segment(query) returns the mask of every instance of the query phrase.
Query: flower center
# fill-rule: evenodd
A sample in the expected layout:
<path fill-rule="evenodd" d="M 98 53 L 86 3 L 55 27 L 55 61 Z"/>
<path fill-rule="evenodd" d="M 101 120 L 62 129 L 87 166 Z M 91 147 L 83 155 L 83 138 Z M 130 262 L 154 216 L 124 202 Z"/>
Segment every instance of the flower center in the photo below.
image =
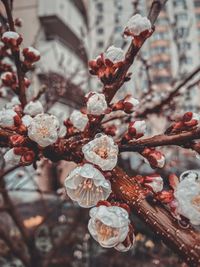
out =
<path fill-rule="evenodd" d="M 200 210 L 200 195 L 197 196 L 192 199 L 192 203 L 199 212 Z"/>
<path fill-rule="evenodd" d="M 94 152 L 102 158 L 105 159 L 108 157 L 108 153 L 106 147 L 99 147 L 101 148 L 96 148 Z"/>
<path fill-rule="evenodd" d="M 44 127 L 40 127 L 38 130 L 38 134 L 42 136 L 44 139 L 49 133 L 49 132 L 48 128 L 43 126 Z"/>
<path fill-rule="evenodd" d="M 119 234 L 119 230 L 116 228 L 108 226 L 104 224 L 99 220 L 96 220 L 95 223 L 96 229 L 98 236 L 99 241 L 102 242 L 100 241 L 105 241 L 110 239 L 114 237 L 117 237 Z"/>

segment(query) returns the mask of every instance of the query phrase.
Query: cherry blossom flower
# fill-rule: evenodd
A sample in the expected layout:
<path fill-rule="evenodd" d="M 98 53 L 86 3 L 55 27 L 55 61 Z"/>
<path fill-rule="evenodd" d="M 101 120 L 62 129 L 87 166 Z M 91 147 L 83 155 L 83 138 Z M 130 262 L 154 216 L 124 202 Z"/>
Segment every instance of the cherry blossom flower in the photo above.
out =
<path fill-rule="evenodd" d="M 147 176 L 145 178 L 144 184 L 148 187 L 155 193 L 157 193 L 163 190 L 163 180 L 161 176 L 157 174 L 153 174 L 155 175 Z"/>
<path fill-rule="evenodd" d="M 107 59 L 111 61 L 113 63 L 115 63 L 123 61 L 125 59 L 125 55 L 123 50 L 120 48 L 118 48 L 112 45 L 112 46 L 109 47 L 104 54 L 105 59 Z"/>
<path fill-rule="evenodd" d="M 81 112 L 77 110 L 74 110 L 71 115 L 70 118 L 70 120 L 75 128 L 76 128 L 80 131 L 84 131 L 85 128 L 88 122 L 88 118 L 87 115 L 86 115 Z"/>
<path fill-rule="evenodd" d="M 31 122 L 31 123 L 28 128 L 28 134 L 29 138 L 37 143 L 42 147 L 45 147 L 50 145 L 56 142 L 58 138 L 59 125 L 59 121 L 58 120 L 55 116 L 47 114 L 39 114 L 35 116 Z"/>
<path fill-rule="evenodd" d="M 108 206 L 100 205 L 102 206 L 92 208 L 90 211 L 90 215 L 91 219 L 89 220 L 88 227 L 90 233 L 93 237 L 102 247 L 109 248 L 118 246 L 121 243 L 125 240 L 128 234 L 129 230 L 129 222 L 130 224 L 128 212 L 124 209 L 120 207 L 116 206 Z"/>
<path fill-rule="evenodd" d="M 9 150 L 5 153 L 4 158 L 5 162 L 8 167 L 12 167 L 19 164 L 21 159 L 21 155 L 17 155 L 15 152 L 14 148 L 13 148 Z"/>
<path fill-rule="evenodd" d="M 177 212 L 182 215 L 189 219 L 192 224 L 196 225 L 200 225 L 200 173 L 195 171 L 189 171 L 191 172 L 184 173 L 182 174 L 180 178 L 181 178 L 180 183 L 178 184 L 176 189 L 174 193 L 175 198 L 177 202 L 178 207 L 177 208 Z"/>
<path fill-rule="evenodd" d="M 97 134 L 94 139 L 85 145 L 83 146 L 82 150 L 84 154 L 85 159 L 90 162 L 100 167 L 103 171 L 110 170 L 111 170 L 116 166 L 118 157 L 118 147 L 114 142 L 112 138 L 113 137 L 106 136 L 108 135 Z"/>
<path fill-rule="evenodd" d="M 125 56 L 124 52 L 121 48 L 113 47 L 115 46 L 111 46 L 106 50 L 107 51 L 99 56 L 94 60 L 89 61 L 90 73 L 93 75 L 97 75 L 104 83 L 105 81 L 109 82 L 112 77 L 115 73 L 117 69 L 123 65 L 123 60 L 124 62 Z"/>
<path fill-rule="evenodd" d="M 0 126 L 3 128 L 9 128 L 14 127 L 16 126 L 16 122 L 19 121 L 20 121 L 20 119 L 16 112 L 12 109 L 2 109 L 4 110 L 0 111 Z"/>
<path fill-rule="evenodd" d="M 128 20 L 124 33 L 125 35 L 134 37 L 138 36 L 144 32 L 147 31 L 151 31 L 152 27 L 150 20 L 146 17 L 143 17 L 139 14 L 137 14 L 133 16 Z"/>
<path fill-rule="evenodd" d="M 2 40 L 5 44 L 13 49 L 15 49 L 20 45 L 22 41 L 22 37 L 16 32 L 10 31 L 6 31 L 8 32 L 4 32 L 2 36 Z"/>
<path fill-rule="evenodd" d="M 96 115 L 100 115 L 104 114 L 108 106 L 107 107 L 107 103 L 105 99 L 105 95 L 103 94 L 98 93 L 94 93 L 92 92 L 89 96 L 88 100 L 87 101 L 87 110 L 88 114 Z"/>
<path fill-rule="evenodd" d="M 85 208 L 91 207 L 95 205 L 101 200 L 106 200 L 109 196 L 111 192 L 111 186 L 109 181 L 107 181 L 100 171 L 94 167 L 90 164 L 84 164 L 84 165 L 76 168 L 72 171 L 66 179 L 65 182 L 65 187 L 68 195 L 72 200 L 77 201 L 80 206 L 83 207 L 87 207 Z"/>
<path fill-rule="evenodd" d="M 24 113 L 27 115 L 33 116 L 37 116 L 36 115 L 44 112 L 43 106 L 40 101 L 30 101 L 25 107 L 24 109 Z"/>

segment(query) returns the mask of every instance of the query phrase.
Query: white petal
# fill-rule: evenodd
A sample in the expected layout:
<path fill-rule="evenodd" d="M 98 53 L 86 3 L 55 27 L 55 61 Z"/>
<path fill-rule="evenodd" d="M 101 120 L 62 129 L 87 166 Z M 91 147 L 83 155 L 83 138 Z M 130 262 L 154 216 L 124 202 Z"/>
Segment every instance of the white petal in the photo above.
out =
<path fill-rule="evenodd" d="M 71 123 L 72 121 L 73 126 L 77 128 L 78 130 L 83 131 L 84 131 L 85 128 L 88 122 L 88 118 L 87 115 L 86 115 L 79 111 L 75 110 L 74 110 L 71 115 L 70 118 Z"/>
<path fill-rule="evenodd" d="M 125 58 L 124 51 L 120 48 L 118 48 L 114 46 L 110 46 L 104 54 L 105 58 L 106 58 L 113 62 L 114 63 L 116 63 L 124 60 Z"/>
<path fill-rule="evenodd" d="M 44 112 L 43 106 L 42 105 L 40 101 L 31 101 L 25 106 L 24 111 L 24 113 L 31 116 L 37 116 L 35 115 L 40 114 Z"/>
<path fill-rule="evenodd" d="M 104 114 L 108 106 L 107 107 L 107 103 L 105 99 L 105 95 L 104 94 L 94 93 L 89 97 L 89 98 L 87 102 L 87 108 L 88 114 L 96 115 L 100 115 Z"/>

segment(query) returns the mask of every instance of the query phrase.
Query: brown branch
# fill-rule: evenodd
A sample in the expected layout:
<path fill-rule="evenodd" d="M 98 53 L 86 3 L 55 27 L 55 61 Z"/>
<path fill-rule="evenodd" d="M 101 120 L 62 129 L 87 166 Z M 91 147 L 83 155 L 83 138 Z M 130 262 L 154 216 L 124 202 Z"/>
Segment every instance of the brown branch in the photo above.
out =
<path fill-rule="evenodd" d="M 120 146 L 120 150 L 121 152 L 128 151 L 140 152 L 146 147 L 153 147 L 164 146 L 173 145 L 180 146 L 184 146 L 188 143 L 192 142 L 193 140 L 200 139 L 200 128 L 196 128 L 198 129 L 188 132 L 184 132 L 179 134 L 171 135 L 165 135 L 165 134 L 153 136 L 153 137 L 141 139 L 133 141 L 131 141 L 127 144 L 125 144 Z"/>
<path fill-rule="evenodd" d="M 121 87 L 124 83 L 125 82 L 125 78 L 130 67 L 132 65 L 137 54 L 144 43 L 149 36 L 145 36 L 141 41 L 141 42 L 140 46 L 135 46 L 133 42 L 132 41 L 125 56 L 125 61 L 123 66 L 119 69 L 117 73 L 113 79 L 113 83 L 110 85 L 105 85 L 103 89 L 106 95 L 107 101 L 109 104 L 116 93 Z M 153 26 L 161 11 L 167 1 L 168 0 L 154 0 L 151 6 L 148 17 L 151 22 L 152 26 Z"/>
<path fill-rule="evenodd" d="M 18 95 L 19 93 L 19 99 L 23 109 L 27 102 L 26 97 L 26 92 L 25 94 L 26 89 L 24 79 L 24 72 L 23 74 L 20 58 L 20 51 L 18 50 L 16 51 L 12 51 L 12 53 L 15 63 L 17 69 L 18 83 L 19 90 Z M 15 28 L 14 21 L 12 15 L 11 8 L 10 4 L 11 2 L 7 0 L 1 0 L 5 7 L 8 20 L 8 22 L 10 30 L 15 32 Z"/>
<path fill-rule="evenodd" d="M 23 250 L 21 250 L 21 248 L 16 247 L 15 242 L 13 242 L 13 241 L 10 237 L 5 230 L 0 227 L 0 237 L 6 244 L 9 248 L 15 257 L 16 256 L 19 260 L 20 258 L 21 262 L 25 265 L 23 266 L 30 267 L 30 264 L 28 256 L 27 258 Z"/>
<path fill-rule="evenodd" d="M 146 109 L 141 113 L 136 114 L 137 117 L 145 117 L 150 114 L 155 113 L 159 113 L 165 105 L 169 104 L 172 99 L 178 94 L 179 90 L 189 82 L 194 76 L 200 72 L 200 66 L 198 66 L 195 70 L 190 73 L 180 84 L 175 87 L 173 91 L 169 92 L 171 93 L 157 105 L 151 108 L 148 108 Z M 189 89 L 191 88 L 190 86 Z"/>
<path fill-rule="evenodd" d="M 200 233 L 192 227 L 185 229 L 180 226 L 177 221 L 166 208 L 159 203 L 150 204 L 144 199 L 143 194 L 143 189 L 142 189 L 121 170 L 118 167 L 115 171 L 113 180 L 112 181 L 112 188 L 114 192 L 118 199 L 125 201 L 128 205 L 132 207 L 134 213 L 135 213 L 157 234 L 159 238 L 165 242 L 165 244 L 178 254 L 182 260 L 186 261 L 190 266 L 195 267 L 200 266 Z"/>
<path fill-rule="evenodd" d="M 7 191 L 8 190 L 2 190 L 2 195 L 4 202 L 9 208 L 9 213 L 17 227 L 19 228 L 20 232 L 25 243 L 26 244 L 30 243 L 29 242 L 29 238 L 28 233 L 22 221 L 21 217 L 12 201 Z M 5 182 L 3 178 L 1 178 L 0 183 L 0 187 L 1 189 L 5 189 Z"/>

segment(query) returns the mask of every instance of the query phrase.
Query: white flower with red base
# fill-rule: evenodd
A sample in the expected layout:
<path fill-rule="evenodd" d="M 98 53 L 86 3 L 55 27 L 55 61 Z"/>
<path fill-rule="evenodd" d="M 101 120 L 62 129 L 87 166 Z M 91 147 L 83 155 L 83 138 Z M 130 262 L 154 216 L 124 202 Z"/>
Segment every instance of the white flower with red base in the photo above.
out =
<path fill-rule="evenodd" d="M 84 156 L 87 161 L 92 163 L 100 167 L 103 171 L 110 170 L 111 170 L 116 166 L 118 157 L 118 147 L 114 142 L 112 138 L 113 137 L 106 136 L 108 135 L 97 134 L 95 138 L 91 141 L 85 145 L 83 146 L 82 150 L 84 154 Z"/>
<path fill-rule="evenodd" d="M 109 181 L 105 179 L 103 175 L 100 171 L 90 164 L 84 164 L 84 165 L 76 168 L 72 171 L 66 179 L 64 184 L 68 195 L 72 200 L 77 201 L 80 206 L 83 207 L 88 208 L 94 206 L 101 200 L 106 200 L 109 196 L 111 192 L 111 185 Z"/>
<path fill-rule="evenodd" d="M 59 122 L 57 118 L 55 116 L 47 114 L 39 114 L 35 116 L 31 122 L 28 128 L 28 135 L 30 139 L 34 141 L 39 145 L 42 147 L 46 147 L 56 142 L 58 138 L 59 126 Z"/>

